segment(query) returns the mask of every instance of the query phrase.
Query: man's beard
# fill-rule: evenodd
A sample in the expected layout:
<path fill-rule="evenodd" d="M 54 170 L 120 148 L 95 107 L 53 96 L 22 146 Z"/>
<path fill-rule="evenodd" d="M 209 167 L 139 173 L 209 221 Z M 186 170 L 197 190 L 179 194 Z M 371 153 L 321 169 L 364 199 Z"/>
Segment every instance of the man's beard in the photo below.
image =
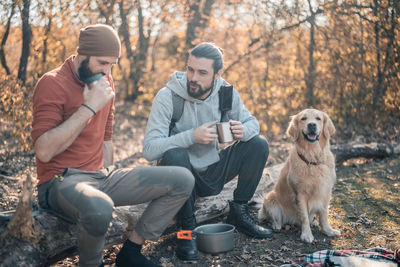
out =
<path fill-rule="evenodd" d="M 195 82 L 193 82 L 187 81 L 187 91 L 190 96 L 197 99 L 205 94 L 210 91 L 211 91 L 214 86 L 214 79 L 210 87 L 208 88 L 204 88 L 199 84 Z M 192 91 L 191 87 L 189 86 L 193 85 L 197 87 L 199 89 L 196 91 Z"/>
<path fill-rule="evenodd" d="M 89 78 L 94 75 L 95 75 L 89 68 L 89 64 L 90 56 L 89 56 L 81 62 L 81 64 L 78 69 L 79 80 L 80 80 L 84 82 Z"/>

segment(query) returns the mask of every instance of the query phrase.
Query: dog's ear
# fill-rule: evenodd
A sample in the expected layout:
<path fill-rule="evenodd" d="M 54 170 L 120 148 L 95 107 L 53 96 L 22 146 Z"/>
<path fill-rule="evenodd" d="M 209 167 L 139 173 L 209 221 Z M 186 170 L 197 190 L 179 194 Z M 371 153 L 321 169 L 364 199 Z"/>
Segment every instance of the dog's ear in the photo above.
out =
<path fill-rule="evenodd" d="M 326 138 L 328 138 L 334 134 L 335 132 L 335 127 L 332 121 L 326 113 L 323 113 L 324 120 L 324 124 L 323 133 Z"/>
<path fill-rule="evenodd" d="M 297 141 L 299 137 L 300 133 L 300 131 L 298 127 L 297 115 L 293 115 L 295 116 L 291 116 L 291 120 L 288 127 L 287 132 L 288 135 L 292 137 L 294 141 Z"/>

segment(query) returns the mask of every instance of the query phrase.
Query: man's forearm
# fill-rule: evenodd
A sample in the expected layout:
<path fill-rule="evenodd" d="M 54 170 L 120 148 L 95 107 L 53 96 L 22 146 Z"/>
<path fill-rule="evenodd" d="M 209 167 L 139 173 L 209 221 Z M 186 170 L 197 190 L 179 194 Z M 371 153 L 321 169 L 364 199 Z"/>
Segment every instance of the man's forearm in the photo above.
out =
<path fill-rule="evenodd" d="M 193 130 L 189 130 L 167 137 L 161 137 L 153 136 L 149 132 L 145 137 L 143 148 L 143 154 L 146 159 L 150 161 L 160 159 L 164 153 L 170 149 L 174 148 L 179 147 L 187 148 L 195 143 L 195 139 L 194 137 Z"/>
<path fill-rule="evenodd" d="M 37 157 L 43 162 L 49 162 L 52 158 L 66 150 L 75 140 L 86 126 L 93 114 L 90 110 L 84 107 L 80 107 L 76 112 L 71 115 L 72 116 L 58 126 L 54 128 L 49 130 L 40 136 L 36 141 L 34 145 L 35 152 Z"/>

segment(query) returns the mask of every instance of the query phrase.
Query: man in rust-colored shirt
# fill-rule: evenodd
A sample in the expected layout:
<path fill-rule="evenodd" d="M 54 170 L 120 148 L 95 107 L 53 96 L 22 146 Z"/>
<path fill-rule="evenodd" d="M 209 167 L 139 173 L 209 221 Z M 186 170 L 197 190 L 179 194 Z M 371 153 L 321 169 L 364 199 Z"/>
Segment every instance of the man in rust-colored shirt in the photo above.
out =
<path fill-rule="evenodd" d="M 145 258 L 140 251 L 145 240 L 157 240 L 189 196 L 194 184 L 193 175 L 186 169 L 179 167 L 146 167 L 131 169 L 114 169 L 113 162 L 112 133 L 115 89 L 111 75 L 112 65 L 116 63 L 120 55 L 121 45 L 117 33 L 109 25 L 97 24 L 80 29 L 78 55 L 69 57 L 62 66 L 45 74 L 37 83 L 33 99 L 33 115 L 32 134 L 37 165 L 39 203 L 42 208 L 48 209 L 77 223 L 79 231 L 78 241 L 79 261 L 80 266 L 102 266 L 102 254 L 104 247 L 105 235 L 111 220 L 114 206 L 130 205 L 151 202 L 138 221 L 133 231 L 116 257 L 116 266 L 158 266 Z"/>
<path fill-rule="evenodd" d="M 103 108 L 97 111 L 95 116 L 86 106 L 81 106 L 84 101 L 84 94 L 85 83 L 81 81 L 75 73 L 75 67 L 74 62 L 78 62 L 76 56 L 70 56 L 62 66 L 45 74 L 38 83 L 34 95 L 34 119 L 33 124 L 32 137 L 34 142 L 41 136 L 49 130 L 57 127 L 69 118 L 77 120 L 78 115 L 91 117 L 89 123 L 81 122 L 78 127 L 82 129 L 78 136 L 73 136 L 74 132 L 60 126 L 57 135 L 69 134 L 68 139 L 72 141 L 69 145 L 62 146 L 63 153 L 55 155 L 57 151 L 50 153 L 46 150 L 37 150 L 37 169 L 39 181 L 39 185 L 52 179 L 55 175 L 63 172 L 66 166 L 73 168 L 95 171 L 102 168 L 104 156 L 103 145 L 111 144 L 112 133 L 113 113 L 114 109 L 113 104 L 114 87 L 111 78 L 109 74 L 104 77 L 101 85 L 105 87 L 109 83 L 108 93 L 106 100 L 110 98 Z M 93 94 L 97 87 L 92 90 L 86 89 L 89 92 Z M 49 145 L 48 140 L 46 140 L 45 145 Z M 53 140 L 57 142 L 62 142 L 62 140 Z M 38 154 L 45 151 L 45 155 Z M 76 112 L 82 114 L 74 114 Z M 40 145 L 36 143 L 36 147 Z M 52 157 L 51 161 L 48 160 Z"/>

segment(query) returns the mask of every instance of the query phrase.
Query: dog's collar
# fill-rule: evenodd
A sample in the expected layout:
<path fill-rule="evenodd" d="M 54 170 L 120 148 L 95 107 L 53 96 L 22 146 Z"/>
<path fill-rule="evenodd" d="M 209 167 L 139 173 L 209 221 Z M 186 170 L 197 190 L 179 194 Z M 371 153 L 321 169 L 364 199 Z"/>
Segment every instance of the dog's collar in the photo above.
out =
<path fill-rule="evenodd" d="M 303 155 L 298 152 L 297 151 L 298 156 L 308 165 L 318 165 L 321 163 L 319 162 L 311 162 L 306 159 Z"/>

